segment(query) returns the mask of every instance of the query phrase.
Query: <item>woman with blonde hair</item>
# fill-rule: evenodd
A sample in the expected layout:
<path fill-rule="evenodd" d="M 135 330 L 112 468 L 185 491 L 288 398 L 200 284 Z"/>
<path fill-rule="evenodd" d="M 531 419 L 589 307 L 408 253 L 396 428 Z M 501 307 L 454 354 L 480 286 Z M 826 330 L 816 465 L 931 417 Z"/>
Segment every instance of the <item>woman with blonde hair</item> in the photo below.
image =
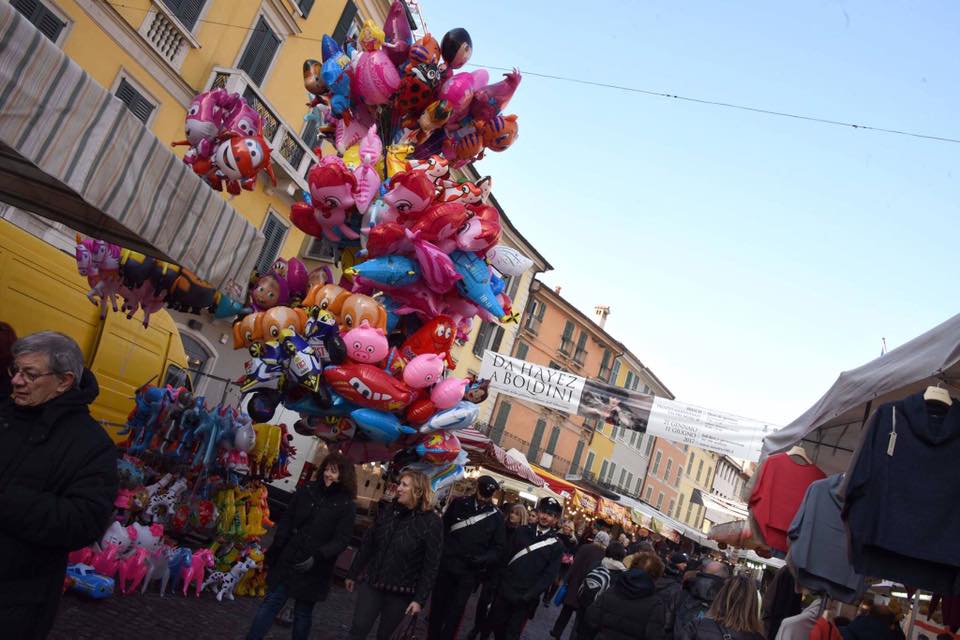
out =
<path fill-rule="evenodd" d="M 690 623 L 686 628 L 681 630 L 679 638 L 683 640 L 764 640 L 763 629 L 759 617 L 759 601 L 757 585 L 753 579 L 744 575 L 736 575 L 727 579 L 713 601 L 705 616 L 699 620 Z"/>
<path fill-rule="evenodd" d="M 404 471 L 400 476 L 396 498 L 393 503 L 381 505 L 374 523 L 366 533 L 348 574 L 345 587 L 352 592 L 357 581 L 361 581 L 349 637 L 353 640 L 361 640 L 367 637 L 379 617 L 376 639 L 388 640 L 406 615 L 418 615 L 428 598 L 439 568 L 443 528 L 441 518 L 433 509 L 433 493 L 429 480 L 422 472 Z"/>

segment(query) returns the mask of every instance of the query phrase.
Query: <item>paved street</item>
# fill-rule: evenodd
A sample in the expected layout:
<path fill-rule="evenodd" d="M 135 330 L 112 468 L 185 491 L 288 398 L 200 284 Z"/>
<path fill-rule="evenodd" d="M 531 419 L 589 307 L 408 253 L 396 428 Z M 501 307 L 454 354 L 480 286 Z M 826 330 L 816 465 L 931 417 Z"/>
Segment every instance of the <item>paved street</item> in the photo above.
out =
<path fill-rule="evenodd" d="M 218 603 L 213 595 L 205 592 L 197 599 L 192 593 L 188 598 L 168 595 L 162 598 L 157 594 L 118 596 L 102 601 L 92 601 L 70 593 L 64 595 L 55 627 L 49 638 L 56 640 L 105 640 L 116 639 L 157 640 L 232 639 L 243 638 L 259 603 L 256 598 L 239 598 L 235 601 Z M 318 640 L 346 640 L 353 611 L 353 595 L 348 593 L 339 584 L 334 586 L 329 599 L 315 608 L 312 638 Z M 523 636 L 527 640 L 542 640 L 550 637 L 548 632 L 559 611 L 558 607 L 552 606 L 548 609 L 541 607 Z M 267 639 L 289 638 L 290 629 L 275 625 Z M 465 637 L 472 625 L 474 602 L 471 598 L 461 637 Z M 425 627 L 420 637 L 426 638 Z"/>

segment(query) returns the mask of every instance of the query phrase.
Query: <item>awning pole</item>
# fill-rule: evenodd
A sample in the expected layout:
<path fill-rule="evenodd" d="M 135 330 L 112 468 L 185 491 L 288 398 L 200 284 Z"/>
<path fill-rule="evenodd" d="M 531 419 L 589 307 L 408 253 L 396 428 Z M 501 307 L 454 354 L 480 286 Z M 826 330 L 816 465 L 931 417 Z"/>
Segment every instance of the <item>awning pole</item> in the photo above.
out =
<path fill-rule="evenodd" d="M 920 595 L 920 590 L 917 590 L 914 594 L 911 607 L 911 612 L 906 638 L 909 640 L 913 640 L 913 632 L 919 607 Z"/>

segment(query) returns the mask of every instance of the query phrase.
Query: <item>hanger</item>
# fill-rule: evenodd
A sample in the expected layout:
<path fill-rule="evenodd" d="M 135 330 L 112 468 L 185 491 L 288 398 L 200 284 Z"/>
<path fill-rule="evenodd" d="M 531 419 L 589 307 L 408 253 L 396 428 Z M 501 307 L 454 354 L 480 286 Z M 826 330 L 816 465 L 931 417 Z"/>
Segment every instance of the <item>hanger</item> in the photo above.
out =
<path fill-rule="evenodd" d="M 946 405 L 951 406 L 953 402 L 948 390 L 944 389 L 938 381 L 937 386 L 928 386 L 924 392 L 923 397 L 924 401 L 933 402 L 938 402 Z"/>
<path fill-rule="evenodd" d="M 796 456 L 801 458 L 806 461 L 807 464 L 814 464 L 803 447 L 799 445 L 795 445 L 786 453 L 790 456 Z"/>

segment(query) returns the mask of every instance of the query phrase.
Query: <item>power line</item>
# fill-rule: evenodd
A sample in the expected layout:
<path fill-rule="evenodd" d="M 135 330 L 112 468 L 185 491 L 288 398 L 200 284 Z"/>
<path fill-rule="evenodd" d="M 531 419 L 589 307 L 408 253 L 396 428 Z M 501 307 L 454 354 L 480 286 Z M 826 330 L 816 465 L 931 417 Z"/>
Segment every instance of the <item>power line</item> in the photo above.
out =
<path fill-rule="evenodd" d="M 523 71 L 523 75 L 552 80 L 621 91 L 715 107 L 724 108 L 771 116 L 855 129 L 910 137 L 941 142 L 960 144 L 960 139 L 911 131 L 880 127 L 851 122 L 787 112 L 716 100 L 712 100 L 662 92 L 571 77 L 527 71 Z M 205 19 L 198 19 L 197 22 L 254 32 L 254 27 L 238 25 Z M 113 7 L 145 12 L 153 10 L 116 3 L 108 2 Z M 508 68 L 468 63 L 468 66 L 508 72 L 513 70 Z M 294 38 L 316 42 L 322 42 L 322 38 L 317 38 L 294 34 Z"/>

